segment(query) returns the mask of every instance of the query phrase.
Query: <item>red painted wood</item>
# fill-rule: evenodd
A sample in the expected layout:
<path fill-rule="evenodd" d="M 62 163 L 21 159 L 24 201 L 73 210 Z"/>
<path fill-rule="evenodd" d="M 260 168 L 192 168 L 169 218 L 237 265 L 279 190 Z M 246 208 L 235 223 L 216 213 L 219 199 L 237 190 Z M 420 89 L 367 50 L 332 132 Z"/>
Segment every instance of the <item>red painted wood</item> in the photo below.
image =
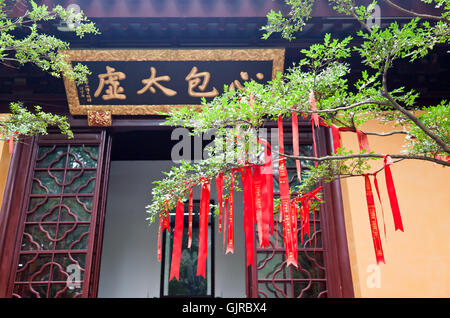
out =
<path fill-rule="evenodd" d="M 19 159 L 13 158 L 10 176 L 5 193 L 5 199 L 2 210 L 2 227 L 0 231 L 1 252 L 0 295 L 4 297 L 17 297 L 34 295 L 40 297 L 57 296 L 69 290 L 65 280 L 53 279 L 53 273 L 59 273 L 60 277 L 69 277 L 67 265 L 81 261 L 78 257 L 84 257 L 83 279 L 81 282 L 82 290 L 73 296 L 78 297 L 90 297 L 90 279 L 97 279 L 95 275 L 91 276 L 91 272 L 97 271 L 94 250 L 98 245 L 97 240 L 102 237 L 98 233 L 99 215 L 104 216 L 99 196 L 103 188 L 104 174 L 102 174 L 105 155 L 105 149 L 109 155 L 109 150 L 105 148 L 106 132 L 91 132 L 83 134 L 76 134 L 74 139 L 68 140 L 60 135 L 49 135 L 32 139 L 18 147 L 15 156 L 21 155 Z M 63 173 L 64 179 L 53 179 L 61 188 L 61 193 L 49 195 L 47 188 L 42 188 L 47 193 L 31 195 L 33 180 L 38 180 L 34 175 L 34 171 L 45 172 L 52 178 L 53 173 Z M 65 193 L 65 188 L 73 185 L 77 179 L 72 176 L 66 179 L 66 175 L 76 170 L 68 166 L 70 157 L 79 165 L 80 177 L 85 171 L 91 173 L 96 172 L 95 176 L 85 178 L 82 184 L 77 185 L 78 192 L 91 182 L 95 180 L 95 186 L 91 194 Z M 92 198 L 92 205 L 90 209 L 80 203 L 80 208 L 90 215 L 90 221 L 79 220 L 69 206 L 63 201 L 68 198 Z M 71 147 L 81 146 L 82 152 L 93 160 L 94 156 L 84 145 L 98 147 L 98 154 L 96 160 L 96 168 L 84 169 L 84 162 L 72 155 Z M 55 151 L 56 145 L 65 151 L 54 159 L 53 162 L 65 161 L 65 169 L 52 169 L 52 162 L 46 164 L 47 168 L 35 169 L 36 161 L 45 159 L 47 155 Z M 27 220 L 27 214 L 33 215 L 37 208 L 58 198 L 53 207 L 47 208 L 39 219 L 34 221 Z M 39 226 L 39 236 L 25 232 L 25 225 Z M 71 249 L 83 239 L 88 234 L 87 249 Z M 43 154 L 38 159 L 38 149 L 43 146 L 53 146 L 48 152 Z M 29 203 L 31 198 L 39 198 L 43 200 L 36 204 L 33 209 L 29 210 Z M 23 238 L 30 242 L 32 250 L 21 250 Z M 18 270 L 19 257 L 32 256 Z M 52 247 L 42 248 L 39 244 L 43 240 L 47 241 Z M 63 211 L 72 217 L 70 221 L 61 219 Z M 56 212 L 57 218 L 47 222 L 45 218 Z M 40 286 L 47 288 L 45 292 L 39 293 L 34 289 Z M 47 259 L 42 263 L 35 263 L 42 255 Z M 28 279 L 24 280 L 19 274 L 28 272 Z M 49 233 L 49 226 L 54 226 L 56 232 Z M 12 292 L 16 286 L 19 294 Z M 70 235 L 74 235 L 74 239 L 69 239 Z M 25 290 L 19 286 L 28 287 Z M 77 228 L 81 232 L 74 232 Z M 44 276 L 37 279 L 42 273 Z M 48 270 L 49 275 L 45 274 Z M 109 157 L 107 161 L 109 166 Z"/>

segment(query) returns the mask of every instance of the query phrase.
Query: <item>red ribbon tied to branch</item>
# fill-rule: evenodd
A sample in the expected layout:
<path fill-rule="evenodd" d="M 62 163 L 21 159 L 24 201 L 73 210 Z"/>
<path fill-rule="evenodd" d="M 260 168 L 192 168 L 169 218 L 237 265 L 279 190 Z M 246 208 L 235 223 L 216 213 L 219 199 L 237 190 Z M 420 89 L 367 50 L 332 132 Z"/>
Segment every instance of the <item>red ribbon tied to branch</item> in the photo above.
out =
<path fill-rule="evenodd" d="M 253 265 L 254 253 L 254 239 L 253 235 L 254 211 L 254 202 L 252 185 L 253 183 L 252 169 L 249 165 L 241 169 L 241 173 L 243 186 L 244 210 L 244 227 L 246 246 L 246 262 L 247 266 Z"/>
<path fill-rule="evenodd" d="M 404 231 L 400 212 L 396 193 L 392 175 L 390 168 L 390 166 L 393 162 L 391 157 L 385 154 L 384 159 L 384 165 L 386 184 L 390 203 L 394 221 L 394 226 L 396 230 Z"/>
<path fill-rule="evenodd" d="M 317 157 L 317 148 L 315 134 L 315 127 L 319 127 L 320 122 L 319 118 L 318 113 L 314 112 L 311 114 L 312 132 L 313 142 L 314 156 Z M 314 91 L 311 91 L 310 95 L 309 96 L 310 107 L 312 111 L 316 111 L 317 109 Z M 317 168 L 318 163 L 317 161 L 314 163 Z"/>
<path fill-rule="evenodd" d="M 263 211 L 263 228 L 270 225 L 270 235 L 273 235 L 274 231 L 274 225 L 273 202 L 273 175 L 272 156 L 270 144 L 266 140 L 257 138 L 259 143 L 265 146 L 264 164 L 261 169 L 261 173 L 263 181 L 262 192 L 262 197 L 264 198 L 262 207 Z M 267 242 L 263 237 L 263 246 L 269 246 L 269 242 L 267 237 Z"/>
<path fill-rule="evenodd" d="M 188 247 L 190 250 L 192 243 L 192 237 L 193 213 L 193 189 L 191 186 L 189 189 L 188 208 L 188 214 L 189 212 L 188 221 Z"/>
<path fill-rule="evenodd" d="M 368 209 L 370 225 L 373 241 L 376 258 L 377 264 L 381 263 L 381 262 L 385 263 L 381 240 L 378 225 L 375 206 L 372 189 L 370 181 L 368 174 L 364 174 L 365 182 L 366 200 Z"/>
<path fill-rule="evenodd" d="M 19 131 L 16 131 L 10 135 L 8 141 L 7 139 L 7 143 L 9 143 L 9 153 L 12 154 L 14 149 L 14 135 L 19 133 L 17 132 Z"/>
<path fill-rule="evenodd" d="M 370 152 L 371 151 L 369 146 L 368 139 L 367 135 L 362 131 L 357 129 L 356 130 L 359 145 L 361 152 L 364 148 L 366 151 L 366 152 Z"/>
<path fill-rule="evenodd" d="M 181 254 L 182 240 L 183 229 L 184 217 L 184 205 L 180 198 L 177 202 L 175 221 L 175 224 L 173 242 L 172 254 L 171 265 L 170 276 L 169 280 L 175 278 L 179 281 L 179 274 Z"/>
<path fill-rule="evenodd" d="M 206 278 L 206 263 L 207 257 L 208 235 L 209 212 L 210 192 L 210 183 L 206 178 L 202 180 L 201 189 L 200 214 L 199 219 L 199 244 L 198 253 L 197 274 L 202 276 Z"/>
<path fill-rule="evenodd" d="M 300 212 L 301 238 L 301 242 L 303 245 L 303 230 L 310 238 L 310 222 L 309 213 L 311 205 L 311 201 L 314 199 L 319 202 L 323 201 L 317 197 L 318 193 L 324 188 L 320 186 L 315 189 L 304 194 L 300 197 L 294 198 L 292 202 L 300 202 L 301 204 Z M 315 208 L 313 211 L 313 231 L 314 239 L 316 240 L 315 213 Z"/>
<path fill-rule="evenodd" d="M 292 211 L 289 188 L 289 182 L 286 164 L 286 159 L 284 156 L 280 156 L 279 161 L 279 187 L 281 203 L 280 207 L 280 211 L 282 219 L 283 233 L 283 238 L 286 251 L 287 266 L 291 265 L 291 264 L 297 267 L 297 262 L 294 253 L 298 252 L 293 250 L 295 245 L 294 241 L 297 239 L 297 235 L 293 233 L 292 218 Z M 282 117 L 278 116 L 278 136 L 279 150 L 280 154 L 284 154 L 284 145 L 283 122 Z"/>
<path fill-rule="evenodd" d="M 228 205 L 229 203 L 228 210 L 228 218 L 227 239 L 227 246 L 225 254 L 232 253 L 234 253 L 234 188 L 235 178 L 234 173 L 237 169 L 232 169 L 232 171 L 230 175 L 230 189 L 229 198 Z"/>
<path fill-rule="evenodd" d="M 160 221 L 158 233 L 158 238 L 157 255 L 158 261 L 161 261 L 162 257 L 161 252 L 161 239 L 162 233 L 165 229 L 169 234 L 170 232 L 170 228 L 169 215 L 167 209 L 168 208 L 164 208 L 164 214 L 160 219 Z"/>
<path fill-rule="evenodd" d="M 386 237 L 386 230 L 385 219 L 383 205 L 382 205 L 380 193 L 377 178 L 377 172 L 376 172 L 372 174 L 374 178 L 374 184 L 377 194 L 378 198 L 382 211 L 383 227 L 384 233 L 385 239 Z"/>
<path fill-rule="evenodd" d="M 221 232 L 222 232 L 222 225 L 223 205 L 223 173 L 221 172 L 216 178 L 216 185 L 218 198 L 219 210 L 219 220 L 218 231 Z"/>

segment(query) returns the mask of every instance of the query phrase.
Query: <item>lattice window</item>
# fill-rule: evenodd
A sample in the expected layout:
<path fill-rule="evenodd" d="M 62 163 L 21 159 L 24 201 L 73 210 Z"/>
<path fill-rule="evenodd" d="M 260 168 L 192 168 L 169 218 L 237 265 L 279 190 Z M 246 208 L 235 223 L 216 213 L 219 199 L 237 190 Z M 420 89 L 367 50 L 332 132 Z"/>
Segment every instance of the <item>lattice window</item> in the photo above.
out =
<path fill-rule="evenodd" d="M 99 144 L 42 144 L 38 146 L 28 196 L 28 204 L 24 218 L 22 237 L 18 258 L 13 290 L 13 297 L 74 297 L 87 296 L 92 256 L 92 243 L 95 227 L 99 178 Z"/>

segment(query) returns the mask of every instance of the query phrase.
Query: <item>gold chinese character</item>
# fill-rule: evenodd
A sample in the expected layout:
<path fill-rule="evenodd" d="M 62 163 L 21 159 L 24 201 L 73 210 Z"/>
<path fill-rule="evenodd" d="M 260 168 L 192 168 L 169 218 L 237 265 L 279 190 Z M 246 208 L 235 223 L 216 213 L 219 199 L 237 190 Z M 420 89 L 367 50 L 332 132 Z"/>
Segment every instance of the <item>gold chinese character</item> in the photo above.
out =
<path fill-rule="evenodd" d="M 229 91 L 236 89 L 243 89 L 244 87 L 238 80 L 234 80 L 230 85 L 229 87 Z M 247 72 L 240 72 L 240 76 L 242 80 L 247 81 L 249 80 L 249 76 Z M 256 76 L 258 80 L 262 80 L 264 77 L 265 76 L 261 73 L 257 73 Z M 250 80 L 253 80 L 251 77 Z"/>
<path fill-rule="evenodd" d="M 106 94 L 102 95 L 102 100 L 119 99 L 123 100 L 126 99 L 126 95 L 121 93 L 125 90 L 120 85 L 119 81 L 125 79 L 126 75 L 122 72 L 116 72 L 114 67 L 106 66 L 106 73 L 97 75 L 100 81 L 97 89 L 94 94 L 95 98 L 99 96 L 103 89 L 105 84 L 110 86 L 105 90 Z"/>
<path fill-rule="evenodd" d="M 156 89 L 152 86 L 154 85 L 160 89 L 166 96 L 174 96 L 178 93 L 177 92 L 171 89 L 165 87 L 158 83 L 160 81 L 169 81 L 172 79 L 168 76 L 162 76 L 156 77 L 156 69 L 153 67 L 150 68 L 151 75 L 149 78 L 142 80 L 142 82 L 145 86 L 136 93 L 139 94 L 143 94 L 145 91 L 150 90 L 153 94 L 156 93 Z"/>
<path fill-rule="evenodd" d="M 214 87 L 210 92 L 204 92 L 209 82 L 210 78 L 210 72 L 205 72 L 197 73 L 198 69 L 194 66 L 184 80 L 188 81 L 188 94 L 193 97 L 214 97 L 218 95 L 218 90 Z M 198 87 L 202 92 L 193 91 Z M 200 77 L 203 77 L 203 82 L 201 83 Z"/>

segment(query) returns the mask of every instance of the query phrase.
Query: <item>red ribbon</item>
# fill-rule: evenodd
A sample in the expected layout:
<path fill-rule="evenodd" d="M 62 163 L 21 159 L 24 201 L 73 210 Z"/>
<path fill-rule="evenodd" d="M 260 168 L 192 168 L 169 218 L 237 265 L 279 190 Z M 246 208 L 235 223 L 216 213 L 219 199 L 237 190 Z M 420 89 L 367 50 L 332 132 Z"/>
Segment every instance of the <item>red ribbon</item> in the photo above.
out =
<path fill-rule="evenodd" d="M 208 225 L 209 213 L 210 191 L 210 184 L 208 181 L 204 181 L 201 186 L 201 197 L 200 208 L 199 231 L 199 244 L 198 253 L 197 274 L 205 277 L 206 269 L 207 250 L 208 242 Z"/>
<path fill-rule="evenodd" d="M 183 232 L 184 214 L 184 206 L 181 200 L 178 199 L 176 210 L 175 223 L 173 243 L 172 254 L 171 267 L 170 276 L 169 280 L 175 278 L 179 281 L 180 258 L 181 258 L 182 236 Z"/>
<path fill-rule="evenodd" d="M 193 216 L 193 191 L 192 187 L 190 187 L 189 192 L 188 210 L 189 214 L 188 223 L 188 247 L 190 250 L 192 243 L 192 234 Z"/>
<path fill-rule="evenodd" d="M 371 151 L 369 145 L 367 136 L 364 132 L 357 129 L 356 130 L 359 145 L 361 152 L 364 148 L 366 151 L 366 152 L 370 152 Z"/>
<path fill-rule="evenodd" d="M 253 205 L 252 184 L 252 168 L 247 166 L 242 169 L 241 172 L 243 186 L 244 208 L 244 226 L 246 245 L 246 262 L 247 266 L 253 265 L 254 253 L 253 223 L 254 222 L 253 217 L 254 209 Z"/>
<path fill-rule="evenodd" d="M 14 149 L 14 135 L 19 133 L 17 132 L 19 131 L 15 131 L 14 133 L 10 135 L 8 141 L 7 139 L 7 143 L 9 143 L 9 153 L 12 154 Z"/>
<path fill-rule="evenodd" d="M 300 198 L 300 200 L 302 204 L 301 212 L 302 216 L 302 221 L 304 232 L 310 237 L 309 211 L 310 209 L 310 201 L 308 197 L 307 196 L 305 197 Z"/>
<path fill-rule="evenodd" d="M 334 152 L 336 153 L 338 148 L 342 147 L 341 146 L 340 135 L 339 131 L 339 127 L 333 124 L 331 126 L 333 141 Z"/>
<path fill-rule="evenodd" d="M 381 263 L 381 262 L 385 263 L 381 240 L 378 225 L 375 206 L 374 201 L 373 194 L 369 177 L 367 174 L 364 174 L 365 182 L 366 199 L 367 203 L 370 224 L 375 252 L 377 264 Z"/>
<path fill-rule="evenodd" d="M 160 263 L 162 258 L 161 255 L 161 233 L 162 221 L 160 218 L 160 221 L 158 229 L 158 237 L 157 254 L 157 258 Z"/>
<path fill-rule="evenodd" d="M 299 141 L 298 122 L 298 118 L 296 112 L 293 111 L 291 116 L 292 118 L 292 124 L 293 144 L 293 150 L 294 156 L 299 156 Z M 300 160 L 295 160 L 298 180 L 301 181 L 301 164 Z"/>
<path fill-rule="evenodd" d="M 318 113 L 313 113 L 311 114 L 312 132 L 313 142 L 314 156 L 317 157 L 317 147 L 315 135 L 315 127 L 319 127 L 320 122 L 319 118 Z M 317 109 L 314 93 L 314 91 L 311 91 L 309 98 L 310 103 L 310 107 L 312 111 L 316 111 Z M 315 165 L 317 168 L 318 163 L 316 160 Z"/>
<path fill-rule="evenodd" d="M 279 179 L 280 197 L 281 201 L 280 210 L 283 223 L 283 236 L 285 248 L 286 250 L 287 266 L 291 265 L 291 264 L 297 267 L 296 257 L 294 255 L 297 251 L 293 251 L 294 245 L 294 241 L 298 235 L 293 235 L 292 217 L 292 213 L 290 200 L 289 183 L 286 165 L 286 158 L 280 155 L 279 162 Z M 284 144 L 283 121 L 280 115 L 278 118 L 278 134 L 279 150 L 280 154 L 284 154 Z"/>
<path fill-rule="evenodd" d="M 301 244 L 303 244 L 303 231 L 310 237 L 310 220 L 309 213 L 311 205 L 311 201 L 314 199 L 319 202 L 323 201 L 317 197 L 318 192 L 324 187 L 320 186 L 315 189 L 311 191 L 306 193 L 300 197 L 293 199 L 293 202 L 301 202 L 300 216 L 301 234 Z M 315 232 L 316 234 L 315 219 L 315 208 L 313 211 L 313 227 L 315 244 L 316 246 L 316 237 Z"/>
<path fill-rule="evenodd" d="M 378 184 L 376 175 L 378 174 L 376 172 L 372 174 L 374 177 L 374 184 L 377 194 L 382 211 L 383 225 L 384 233 L 385 239 L 386 237 L 386 229 L 384 213 L 383 205 L 382 205 L 380 193 Z"/>
<path fill-rule="evenodd" d="M 298 228 L 297 224 L 298 220 L 298 208 L 297 204 L 294 200 L 292 203 L 291 201 L 291 214 L 292 234 L 293 238 L 292 243 L 292 247 L 293 253 L 294 261 L 293 265 L 297 267 L 298 261 L 298 239 L 297 232 Z"/>
<path fill-rule="evenodd" d="M 230 176 L 230 196 L 229 201 L 228 222 L 228 229 L 227 234 L 228 236 L 226 254 L 230 253 L 234 253 L 234 179 L 234 168 Z"/>
<path fill-rule="evenodd" d="M 434 158 L 440 160 L 450 162 L 450 155 L 446 155 L 445 158 L 438 154 L 436 154 Z M 435 162 L 434 164 L 436 164 Z"/>
<path fill-rule="evenodd" d="M 270 225 L 270 235 L 273 235 L 274 231 L 274 224 L 273 201 L 273 176 L 272 157 L 270 144 L 266 140 L 262 139 L 258 139 L 259 143 L 265 146 L 265 160 L 263 165 L 261 171 L 263 182 L 262 193 L 262 197 L 266 199 L 263 200 L 263 229 L 266 225 L 266 224 Z"/>
<path fill-rule="evenodd" d="M 223 173 L 219 173 L 219 174 L 216 178 L 216 185 L 218 198 L 219 208 L 219 220 L 218 231 L 221 232 L 222 232 L 222 224 L 223 204 Z"/>
<path fill-rule="evenodd" d="M 164 217 L 163 215 L 160 219 L 160 221 L 158 233 L 158 238 L 157 255 L 158 261 L 161 261 L 162 257 L 161 248 L 161 238 L 162 232 L 166 229 L 168 233 L 170 233 L 170 229 L 169 216 L 167 212 L 167 210 Z"/>
<path fill-rule="evenodd" d="M 384 158 L 384 165 L 386 184 L 390 203 L 394 221 L 395 230 L 404 231 L 400 212 L 396 193 L 390 168 L 390 164 L 392 164 L 392 158 L 386 155 Z"/>
<path fill-rule="evenodd" d="M 314 94 L 314 90 L 313 92 L 312 90 L 309 96 L 310 108 L 312 111 L 316 111 L 317 109 L 316 102 Z M 314 112 L 311 114 L 311 118 L 313 123 L 315 127 L 318 127 L 319 125 L 319 117 L 318 113 Z"/>
<path fill-rule="evenodd" d="M 265 180 L 265 176 L 261 173 L 262 167 L 260 166 L 255 166 L 254 170 L 253 181 L 254 207 L 256 215 L 256 220 L 258 232 L 259 244 L 260 247 L 266 247 L 270 246 L 269 237 L 269 213 L 273 214 L 273 210 L 268 212 L 264 207 L 268 205 L 263 203 L 271 199 L 273 203 L 273 197 L 265 197 L 266 193 L 265 192 L 266 184 L 264 184 Z"/>
<path fill-rule="evenodd" d="M 226 240 L 226 236 L 227 230 L 226 232 L 227 226 L 227 213 L 229 204 L 229 200 L 228 196 L 225 200 L 224 215 L 223 235 L 223 252 L 225 252 Z"/>

